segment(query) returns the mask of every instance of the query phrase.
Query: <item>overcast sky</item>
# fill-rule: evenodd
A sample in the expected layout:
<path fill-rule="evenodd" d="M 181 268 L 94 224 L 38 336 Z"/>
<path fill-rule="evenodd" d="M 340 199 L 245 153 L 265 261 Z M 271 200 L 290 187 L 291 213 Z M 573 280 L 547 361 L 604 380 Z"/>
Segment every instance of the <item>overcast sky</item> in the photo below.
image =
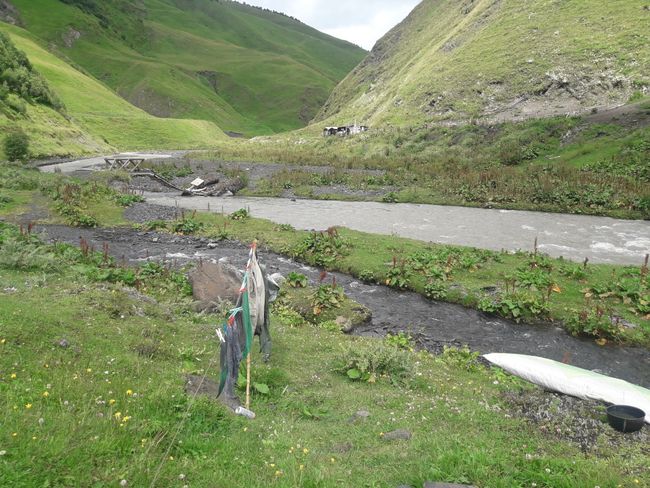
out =
<path fill-rule="evenodd" d="M 245 0 L 246 3 L 270 9 L 288 14 L 317 29 L 333 36 L 350 41 L 368 50 L 372 48 L 376 41 L 407 16 L 410 12 L 421 0 Z"/>

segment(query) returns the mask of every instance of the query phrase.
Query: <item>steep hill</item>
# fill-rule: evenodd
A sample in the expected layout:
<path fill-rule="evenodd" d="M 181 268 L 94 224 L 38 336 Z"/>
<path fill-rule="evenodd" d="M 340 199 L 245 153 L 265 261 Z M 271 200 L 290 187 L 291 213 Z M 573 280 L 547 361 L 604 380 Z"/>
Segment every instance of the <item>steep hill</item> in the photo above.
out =
<path fill-rule="evenodd" d="M 372 124 L 417 125 L 428 122 L 452 124 L 478 118 L 496 122 L 587 111 L 597 108 L 617 106 L 650 91 L 650 50 L 648 46 L 648 26 L 650 22 L 650 8 L 646 0 L 526 0 L 424 0 L 406 19 L 380 40 L 370 54 L 335 90 L 316 118 L 344 122 L 356 119 Z"/>
<path fill-rule="evenodd" d="M 62 108 L 58 111 L 49 104 L 23 102 L 25 113 L 4 110 L 0 115 L 0 129 L 6 130 L 12 127 L 22 127 L 30 134 L 33 144 L 32 150 L 35 156 L 75 154 L 109 150 L 110 146 L 116 149 L 143 149 L 166 148 L 171 149 L 209 147 L 226 136 L 211 121 L 167 119 L 152 116 L 121 98 L 104 85 L 71 66 L 41 47 L 29 33 L 20 28 L 0 23 L 0 31 L 8 35 L 18 48 L 25 53 L 30 63 L 47 81 Z"/>
<path fill-rule="evenodd" d="M 251 135 L 292 129 L 304 126 L 316 114 L 333 88 L 366 54 L 361 48 L 321 33 L 287 16 L 225 0 L 139 0 L 134 2 L 123 0 L 1 0 L 6 7 L 5 19 L 18 23 L 40 39 L 43 45 L 63 59 L 67 59 L 107 85 L 129 102 L 156 116 L 208 120 L 225 130 Z"/>

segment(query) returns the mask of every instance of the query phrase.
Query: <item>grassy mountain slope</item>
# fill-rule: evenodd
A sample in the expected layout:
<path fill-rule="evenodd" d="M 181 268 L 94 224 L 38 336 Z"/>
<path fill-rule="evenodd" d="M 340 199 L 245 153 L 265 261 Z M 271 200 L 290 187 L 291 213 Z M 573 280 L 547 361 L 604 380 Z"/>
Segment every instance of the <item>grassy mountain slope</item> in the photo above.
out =
<path fill-rule="evenodd" d="M 32 36 L 21 28 L 0 23 L 0 30 L 9 34 L 18 48 L 26 53 L 32 64 L 46 79 L 66 108 L 67 121 L 62 115 L 41 107 L 30 107 L 30 118 L 20 121 L 6 120 L 5 125 L 19 124 L 23 126 L 31 133 L 37 147 L 36 154 L 73 154 L 104 149 L 109 145 L 119 149 L 176 148 L 208 147 L 225 137 L 222 131 L 209 121 L 166 119 L 154 117 L 128 103 L 102 84 L 66 63 L 41 47 Z M 60 146 L 60 150 L 53 150 Z"/>
<path fill-rule="evenodd" d="M 314 116 L 332 89 L 363 57 L 364 51 L 354 45 L 332 38 L 286 16 L 229 1 L 197 0 L 145 0 L 140 2 L 80 0 L 12 0 L 26 28 L 45 42 L 58 55 L 70 59 L 132 103 L 157 116 L 211 120 L 225 130 L 251 134 L 268 133 L 302 127 Z"/>
<path fill-rule="evenodd" d="M 34 67 L 25 54 L 15 46 L 10 37 L 0 31 L 0 134 L 4 144 L 4 135 L 21 130 L 31 136 L 31 144 L 28 152 L 33 156 L 54 155 L 63 155 L 104 149 L 104 144 L 90 136 L 66 116 L 65 108 L 42 75 Z M 0 148 L 0 160 L 5 157 L 2 152 L 4 148 L 3 144 Z"/>
<path fill-rule="evenodd" d="M 639 0 L 618 0 L 607 2 L 596 0 L 532 0 L 524 2 L 511 0 L 424 0 L 409 17 L 380 40 L 367 58 L 339 85 L 317 117 L 322 120 L 334 116 L 343 121 L 356 118 L 374 124 L 415 125 L 430 121 L 454 123 L 480 118 L 490 121 L 503 121 L 586 111 L 595 107 L 611 107 L 642 95 L 650 85 L 650 52 L 647 48 L 647 27 L 650 17 L 647 2 Z"/>

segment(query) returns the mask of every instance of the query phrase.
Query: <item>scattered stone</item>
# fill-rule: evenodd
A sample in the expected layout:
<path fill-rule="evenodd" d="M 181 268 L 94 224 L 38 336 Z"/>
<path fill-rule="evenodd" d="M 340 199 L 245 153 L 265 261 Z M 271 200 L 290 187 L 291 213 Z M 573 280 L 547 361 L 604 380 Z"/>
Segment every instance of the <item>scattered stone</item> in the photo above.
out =
<path fill-rule="evenodd" d="M 58 346 L 62 348 L 68 348 L 69 346 L 70 345 L 68 340 L 64 338 L 61 338 L 57 343 Z"/>
<path fill-rule="evenodd" d="M 412 437 L 412 433 L 405 429 L 398 429 L 384 434 L 383 438 L 388 441 L 405 440 L 410 440 Z"/>
<path fill-rule="evenodd" d="M 353 423 L 356 422 L 363 421 L 367 420 L 371 413 L 366 410 L 358 410 L 351 418 L 350 416 L 349 422 Z"/>
<path fill-rule="evenodd" d="M 211 242 L 207 244 L 207 248 L 210 249 L 215 249 L 219 247 L 219 243 L 217 242 Z"/>
<path fill-rule="evenodd" d="M 72 48 L 74 44 L 77 40 L 81 38 L 81 33 L 73 28 L 69 27 L 68 31 L 62 36 L 65 47 Z"/>
<path fill-rule="evenodd" d="M 352 320 L 348 318 L 343 316 L 340 316 L 335 319 L 336 324 L 340 327 L 341 331 L 347 334 L 352 332 L 354 328 L 353 323 L 352 325 Z"/>
<path fill-rule="evenodd" d="M 366 410 L 358 410 L 355 415 L 359 418 L 366 419 L 370 416 L 370 412 Z"/>

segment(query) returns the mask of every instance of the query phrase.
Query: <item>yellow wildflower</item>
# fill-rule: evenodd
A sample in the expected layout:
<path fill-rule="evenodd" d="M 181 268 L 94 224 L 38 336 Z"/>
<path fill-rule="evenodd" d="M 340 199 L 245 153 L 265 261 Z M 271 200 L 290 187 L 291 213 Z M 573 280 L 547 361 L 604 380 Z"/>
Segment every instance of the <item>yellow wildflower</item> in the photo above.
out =
<path fill-rule="evenodd" d="M 130 389 L 129 388 L 126 392 L 126 395 L 129 396 L 133 395 L 133 391 Z"/>
<path fill-rule="evenodd" d="M 275 476 L 277 477 L 282 476 L 282 471 L 280 470 L 276 470 L 275 472 Z"/>
<path fill-rule="evenodd" d="M 116 401 L 115 399 L 110 399 L 108 403 L 110 404 L 108 405 L 113 405 L 117 402 Z"/>
<path fill-rule="evenodd" d="M 13 432 L 12 435 L 12 437 L 17 437 L 18 434 L 15 432 Z"/>
<path fill-rule="evenodd" d="M 47 398 L 49 396 L 49 392 L 48 391 L 44 391 L 42 395 L 43 397 Z"/>
<path fill-rule="evenodd" d="M 121 412 L 120 413 L 119 411 L 115 413 L 114 416 L 116 419 L 120 419 L 122 415 Z"/>
<path fill-rule="evenodd" d="M 11 379 L 15 379 L 17 377 L 16 373 L 13 373 L 10 375 Z"/>
<path fill-rule="evenodd" d="M 128 422 L 131 418 L 131 416 L 126 416 L 123 418 L 123 422 Z"/>
<path fill-rule="evenodd" d="M 302 470 L 304 469 L 304 465 L 302 464 L 299 465 L 299 470 L 303 471 Z"/>
<path fill-rule="evenodd" d="M 4 338 L 0 340 L 0 344 L 5 344 L 6 342 L 6 338 L 5 340 Z"/>
<path fill-rule="evenodd" d="M 91 373 L 92 371 L 92 369 L 91 368 L 87 368 L 86 371 L 87 373 Z"/>
<path fill-rule="evenodd" d="M 309 449 L 305 448 L 303 448 L 303 452 L 304 454 L 308 454 L 309 453 Z"/>
<path fill-rule="evenodd" d="M 32 404 L 31 403 L 27 403 L 25 406 L 26 409 L 30 409 L 32 408 Z"/>

